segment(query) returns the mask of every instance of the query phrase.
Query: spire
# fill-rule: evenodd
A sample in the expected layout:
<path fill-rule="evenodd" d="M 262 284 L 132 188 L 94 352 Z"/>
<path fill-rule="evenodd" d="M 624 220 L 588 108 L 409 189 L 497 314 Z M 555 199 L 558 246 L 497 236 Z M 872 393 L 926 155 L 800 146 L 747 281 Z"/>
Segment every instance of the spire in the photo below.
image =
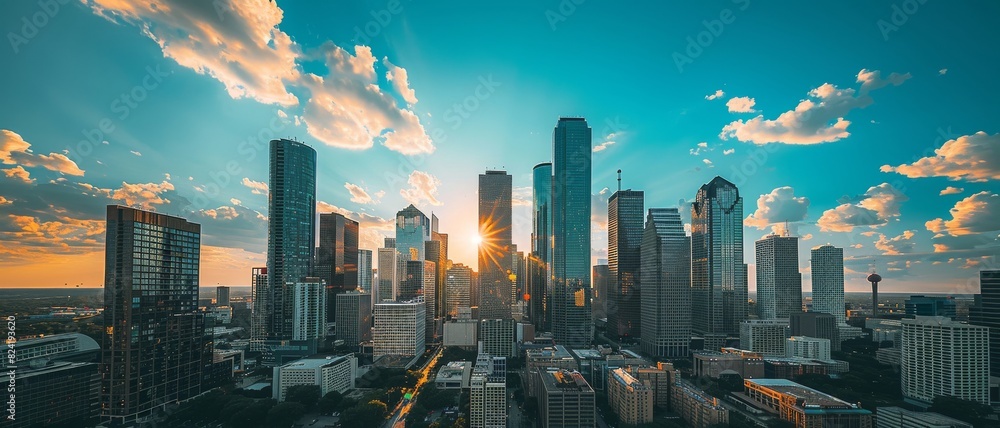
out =
<path fill-rule="evenodd" d="M 618 185 L 618 190 L 620 193 L 621 189 L 621 176 L 622 170 L 620 169 L 617 170 L 618 178 L 617 177 Z"/>

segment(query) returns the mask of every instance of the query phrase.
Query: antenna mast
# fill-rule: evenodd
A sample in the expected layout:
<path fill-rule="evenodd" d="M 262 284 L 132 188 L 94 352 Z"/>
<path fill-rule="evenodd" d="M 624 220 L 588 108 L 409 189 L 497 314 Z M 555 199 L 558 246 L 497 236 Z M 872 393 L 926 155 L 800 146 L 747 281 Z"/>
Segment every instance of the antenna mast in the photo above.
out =
<path fill-rule="evenodd" d="M 617 170 L 618 178 L 617 177 L 618 185 L 618 190 L 620 193 L 621 189 L 621 176 L 622 170 L 620 169 Z"/>

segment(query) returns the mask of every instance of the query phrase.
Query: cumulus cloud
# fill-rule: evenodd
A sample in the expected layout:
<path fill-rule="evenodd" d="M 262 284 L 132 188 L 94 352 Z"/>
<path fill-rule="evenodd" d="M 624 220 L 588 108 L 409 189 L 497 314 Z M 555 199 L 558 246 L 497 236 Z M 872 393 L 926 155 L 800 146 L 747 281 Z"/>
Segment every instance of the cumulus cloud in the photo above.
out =
<path fill-rule="evenodd" d="M 727 101 L 726 105 L 729 112 L 738 113 L 752 113 L 756 111 L 752 108 L 755 106 L 755 99 L 748 97 L 735 97 Z"/>
<path fill-rule="evenodd" d="M 414 170 L 409 176 L 408 181 L 409 188 L 401 189 L 400 194 L 403 198 L 414 205 L 418 205 L 424 201 L 432 205 L 438 206 L 443 204 L 437 199 L 438 187 L 441 183 L 436 177 L 426 172 Z"/>
<path fill-rule="evenodd" d="M 900 235 L 890 238 L 883 234 L 879 234 L 879 238 L 874 244 L 876 249 L 883 251 L 883 255 L 895 255 L 912 252 L 915 244 L 912 240 L 916 233 L 914 230 L 906 230 Z"/>
<path fill-rule="evenodd" d="M 733 154 L 735 151 L 735 149 L 729 148 L 731 149 L 725 149 L 722 154 L 727 156 Z"/>
<path fill-rule="evenodd" d="M 11 165 L 18 165 L 26 167 L 35 167 L 40 166 L 46 169 L 67 175 L 78 176 L 84 176 L 84 171 L 75 163 L 62 153 L 36 154 L 30 149 L 31 144 L 27 142 L 18 134 L 10 130 L 0 129 L 0 163 Z"/>
<path fill-rule="evenodd" d="M 529 186 L 522 187 L 512 187 L 512 206 L 532 206 L 532 188 Z"/>
<path fill-rule="evenodd" d="M 722 97 L 726 94 L 720 89 L 716 91 L 712 94 L 706 95 L 705 98 L 707 100 L 714 100 Z"/>
<path fill-rule="evenodd" d="M 366 190 L 359 186 L 345 181 L 344 187 L 347 189 L 351 196 L 350 201 L 361 204 L 374 204 L 378 203 Z"/>
<path fill-rule="evenodd" d="M 771 143 L 796 144 L 805 145 L 832 142 L 847 138 L 850 134 L 847 130 L 850 122 L 843 118 L 852 110 L 866 107 L 874 102 L 868 93 L 885 86 L 901 84 L 910 77 L 909 73 L 905 74 L 892 73 L 887 79 L 882 79 L 879 71 L 870 71 L 862 69 L 857 76 L 857 82 L 861 84 L 860 89 L 840 88 L 830 83 L 826 83 L 810 91 L 807 99 L 803 100 L 792 110 L 782 113 L 775 119 L 766 119 L 761 115 L 749 120 L 736 120 L 725 126 L 720 133 L 720 138 L 724 139 L 735 138 L 740 141 L 761 145 Z"/>
<path fill-rule="evenodd" d="M 131 207 L 138 207 L 147 210 L 155 210 L 155 206 L 171 202 L 162 195 L 166 192 L 175 190 L 174 186 L 168 181 L 164 181 L 160 183 L 128 183 L 123 181 L 122 186 L 116 189 L 111 189 L 101 188 L 85 183 L 72 183 L 77 186 L 85 193 L 97 196 L 103 196 L 114 201 L 117 201 Z"/>
<path fill-rule="evenodd" d="M 898 218 L 900 214 L 899 209 L 902 203 L 910 198 L 888 183 L 883 183 L 870 188 L 865 193 L 850 200 L 845 201 L 840 205 L 823 213 L 817 223 L 822 231 L 849 232 L 859 226 L 868 226 L 875 227 L 886 224 L 889 220 Z"/>
<path fill-rule="evenodd" d="M 704 152 L 713 151 L 715 148 L 709 148 L 708 142 L 699 142 L 696 148 L 689 149 L 689 154 L 694 155 L 692 156 L 697 156 Z"/>
<path fill-rule="evenodd" d="M 624 133 L 624 131 L 619 131 L 615 132 L 612 132 L 606 135 L 601 143 L 597 144 L 593 149 L 594 153 L 600 152 L 604 150 L 617 143 Z"/>
<path fill-rule="evenodd" d="M 965 188 L 961 188 L 950 186 L 949 186 L 944 189 L 940 191 L 939 195 L 943 196 L 945 195 L 958 194 L 963 192 Z"/>
<path fill-rule="evenodd" d="M 936 234 L 947 234 L 953 236 L 959 236 L 1000 230 L 1000 195 L 986 191 L 982 191 L 958 201 L 950 211 L 952 219 L 946 220 L 939 218 L 926 222 L 925 227 L 930 231 Z"/>
<path fill-rule="evenodd" d="M 409 87 L 408 76 L 406 69 L 392 64 L 387 58 L 383 58 L 384 65 L 387 67 L 386 79 L 392 83 L 393 87 L 403 98 L 411 106 L 417 103 L 418 100 L 413 89 Z"/>
<path fill-rule="evenodd" d="M 317 201 L 317 212 L 329 212 L 338 213 L 358 222 L 360 231 L 359 244 L 360 249 L 361 248 L 374 250 L 383 246 L 385 236 L 392 236 L 395 232 L 395 223 L 394 219 L 387 219 L 365 213 L 356 212 L 321 201 Z"/>
<path fill-rule="evenodd" d="M 0 205 L 8 205 L 13 203 L 12 201 L 2 196 L 0 196 Z"/>
<path fill-rule="evenodd" d="M 769 225 L 777 223 L 790 222 L 797 222 L 805 220 L 810 202 L 807 197 L 796 197 L 793 189 L 790 185 L 773 189 L 770 193 L 762 195 L 757 199 L 757 209 L 744 220 L 745 225 L 763 230 Z"/>
<path fill-rule="evenodd" d="M 29 184 L 34 182 L 35 180 L 30 177 L 30 173 L 19 165 L 13 168 L 5 169 L 1 170 L 6 177 L 14 179 L 14 180 Z"/>
<path fill-rule="evenodd" d="M 981 131 L 972 135 L 962 136 L 956 139 L 945 142 L 941 148 L 935 150 L 935 156 L 922 158 L 911 164 L 904 164 L 894 167 L 890 165 L 882 165 L 881 172 L 895 172 L 911 178 L 930 177 L 946 177 L 952 180 L 963 180 L 975 182 L 981 182 L 1000 179 L 1000 133 L 989 135 Z"/>
<path fill-rule="evenodd" d="M 708 159 L 702 159 L 703 163 L 709 167 L 714 167 L 714 165 L 712 161 Z"/>
<path fill-rule="evenodd" d="M 268 194 L 268 184 L 266 183 L 252 180 L 246 177 L 244 177 L 242 181 L 243 185 L 251 189 L 251 193 L 255 194 L 266 195 Z"/>

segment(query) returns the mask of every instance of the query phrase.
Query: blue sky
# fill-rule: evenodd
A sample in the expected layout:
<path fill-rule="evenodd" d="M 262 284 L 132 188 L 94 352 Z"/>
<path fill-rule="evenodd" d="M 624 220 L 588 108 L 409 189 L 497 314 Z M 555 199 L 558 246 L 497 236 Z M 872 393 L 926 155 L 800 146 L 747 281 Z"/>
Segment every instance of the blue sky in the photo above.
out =
<path fill-rule="evenodd" d="M 611 2 L 525 1 L 503 3 L 391 1 L 358 2 L 176 1 L 57 0 L 5 3 L 0 23 L 8 44 L 0 46 L 2 103 L 0 153 L 0 265 L 8 272 L 3 286 L 99 285 L 102 280 L 103 204 L 124 203 L 184 216 L 204 224 L 203 284 L 246 284 L 250 266 L 264 263 L 268 138 L 293 136 L 318 148 L 320 209 L 343 211 L 363 223 L 362 247 L 375 248 L 395 212 L 412 202 L 426 212 L 435 212 L 451 237 L 451 259 L 475 266 L 476 176 L 486 169 L 506 169 L 515 177 L 515 243 L 528 247 L 531 166 L 550 159 L 552 129 L 559 116 L 585 116 L 594 130 L 594 259 L 606 255 L 606 201 L 620 167 L 625 187 L 646 190 L 647 207 L 674 207 L 692 199 L 698 187 L 718 174 L 736 183 L 745 199 L 747 263 L 753 264 L 753 241 L 787 222 L 802 239 L 800 261 L 808 287 L 808 248 L 828 242 L 846 248 L 849 289 L 864 290 L 863 274 L 872 262 L 883 275 L 885 290 L 974 293 L 978 269 L 997 266 L 1000 160 L 997 97 L 1000 31 L 986 19 L 1000 12 L 994 2 L 834 2 L 690 1 L 632 7 Z"/>

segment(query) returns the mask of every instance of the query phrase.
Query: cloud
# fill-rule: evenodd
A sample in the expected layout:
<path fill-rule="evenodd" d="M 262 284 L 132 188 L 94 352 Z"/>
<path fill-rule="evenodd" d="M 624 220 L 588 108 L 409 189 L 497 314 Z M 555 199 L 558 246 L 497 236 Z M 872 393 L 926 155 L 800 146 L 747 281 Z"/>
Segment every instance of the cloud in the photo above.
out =
<path fill-rule="evenodd" d="M 714 165 L 712 161 L 708 159 L 702 159 L 702 162 L 709 167 L 714 167 Z"/>
<path fill-rule="evenodd" d="M 13 168 L 5 169 L 1 170 L 6 177 L 14 179 L 21 182 L 30 184 L 36 181 L 30 177 L 30 173 L 19 165 Z"/>
<path fill-rule="evenodd" d="M 374 204 L 379 203 L 369 195 L 364 189 L 357 185 L 345 181 L 344 187 L 347 189 L 351 196 L 350 201 L 361 204 Z"/>
<path fill-rule="evenodd" d="M 946 220 L 939 218 L 926 222 L 925 227 L 930 231 L 936 234 L 947 234 L 953 236 L 959 236 L 1000 230 L 1000 195 L 991 193 L 987 191 L 982 191 L 958 201 L 950 211 L 952 219 Z"/>
<path fill-rule="evenodd" d="M 939 70 L 939 75 L 945 75 L 948 71 L 948 69 L 946 68 L 942 68 L 944 69 Z"/>
<path fill-rule="evenodd" d="M 376 61 L 369 46 L 356 46 L 354 56 L 346 50 L 331 43 L 326 43 L 320 48 L 322 55 L 331 74 L 325 78 L 311 73 L 304 75 L 303 84 L 311 93 L 304 110 L 303 119 L 310 135 L 327 144 L 335 147 L 358 150 L 371 148 L 377 138 L 389 149 L 408 155 L 434 152 L 434 146 L 417 116 L 411 110 L 398 108 L 395 98 L 386 93 L 378 86 L 374 65 Z"/>
<path fill-rule="evenodd" d="M 121 187 L 117 189 L 107 189 L 101 188 L 85 183 L 71 183 L 81 189 L 86 194 L 90 194 L 96 196 L 103 196 L 114 201 L 122 202 L 125 206 L 138 207 L 147 210 L 155 210 L 155 205 L 162 205 L 171 202 L 163 196 L 163 193 L 175 190 L 174 186 L 168 181 L 164 181 L 160 183 L 140 183 L 132 184 L 123 181 Z"/>
<path fill-rule="evenodd" d="M 133 150 L 129 152 L 136 156 L 140 157 L 143 155 L 138 151 Z"/>
<path fill-rule="evenodd" d="M 31 144 L 27 142 L 18 134 L 10 130 L 0 129 L 0 163 L 11 165 L 18 165 L 26 167 L 35 167 L 40 166 L 46 169 L 67 175 L 78 176 L 83 176 L 84 172 L 76 163 L 63 154 L 57 153 L 51 153 L 47 155 L 34 153 L 30 148 Z"/>
<path fill-rule="evenodd" d="M 888 183 L 883 183 L 870 188 L 862 195 L 855 197 L 854 201 L 848 200 L 833 209 L 824 211 L 817 224 L 822 231 L 849 232 L 858 226 L 868 226 L 875 227 L 886 224 L 891 219 L 898 218 L 900 214 L 899 209 L 901 204 L 910 199 Z"/>
<path fill-rule="evenodd" d="M 879 238 L 874 244 L 876 249 L 883 251 L 882 255 L 896 255 L 904 253 L 909 253 L 913 251 L 915 244 L 912 240 L 916 233 L 914 230 L 906 230 L 900 235 L 890 238 L 883 234 L 879 234 Z"/>
<path fill-rule="evenodd" d="M 735 97 L 727 101 L 726 105 L 729 112 L 736 113 L 752 113 L 756 111 L 752 108 L 755 106 L 755 99 L 748 97 Z"/>
<path fill-rule="evenodd" d="M 415 95 L 415 91 L 409 87 L 408 76 L 406 69 L 392 64 L 387 58 L 383 58 L 383 63 L 388 69 L 386 75 L 386 79 L 392 83 L 394 88 L 403 98 L 411 106 L 419 102 Z"/>
<path fill-rule="evenodd" d="M 244 177 L 242 181 L 243 185 L 251 189 L 251 193 L 263 195 L 267 195 L 269 190 L 267 183 L 252 180 L 246 177 Z"/>
<path fill-rule="evenodd" d="M 532 198 L 532 188 L 529 186 L 522 187 L 512 187 L 512 206 L 526 206 L 530 207 L 533 203 Z"/>
<path fill-rule="evenodd" d="M 717 90 L 712 94 L 710 94 L 706 96 L 705 97 L 706 100 L 714 100 L 720 98 L 724 96 L 724 92 L 721 89 Z"/>
<path fill-rule="evenodd" d="M 437 199 L 438 187 L 441 183 L 436 177 L 426 172 L 414 170 L 409 176 L 408 181 L 409 188 L 400 190 L 400 195 L 406 200 L 415 205 L 419 205 L 423 200 L 431 205 L 438 206 L 443 204 Z"/>
<path fill-rule="evenodd" d="M 0 196 L 0 206 L 4 205 L 8 205 L 13 203 L 12 201 L 2 196 Z"/>
<path fill-rule="evenodd" d="M 317 212 L 330 212 L 339 213 L 353 220 L 358 221 L 360 230 L 359 247 L 374 250 L 383 246 L 385 236 L 394 236 L 395 230 L 395 223 L 394 219 L 387 219 L 365 213 L 360 213 L 336 206 L 320 200 L 317 204 Z"/>
<path fill-rule="evenodd" d="M 859 243 L 849 246 L 852 248 L 859 249 L 863 248 L 863 244 Z"/>
<path fill-rule="evenodd" d="M 593 151 L 595 153 L 602 151 L 617 143 L 617 142 L 623 135 L 625 131 L 618 131 L 616 132 L 612 132 L 608 134 L 604 137 L 603 142 L 599 143 L 598 145 L 594 146 Z"/>
<path fill-rule="evenodd" d="M 943 196 L 945 195 L 958 194 L 963 192 L 965 188 L 959 188 L 951 186 L 949 186 L 944 189 L 940 191 L 939 195 Z"/>
<path fill-rule="evenodd" d="M 962 136 L 956 139 L 945 142 L 941 148 L 935 150 L 935 156 L 922 158 L 911 164 L 904 164 L 894 167 L 885 164 L 881 168 L 881 172 L 895 172 L 911 178 L 932 177 L 946 177 L 952 180 L 963 180 L 975 182 L 984 182 L 991 179 L 995 180 L 1000 179 L 1000 133 L 989 135 L 981 131 L 972 135 Z"/>
<path fill-rule="evenodd" d="M 807 197 L 796 197 L 793 189 L 790 185 L 773 189 L 770 193 L 762 195 L 757 199 L 757 209 L 744 220 L 744 225 L 757 228 L 762 230 L 771 224 L 787 222 L 797 222 L 805 220 L 810 202 Z"/>
<path fill-rule="evenodd" d="M 696 148 L 689 149 L 689 154 L 694 155 L 692 156 L 697 156 L 704 152 L 714 151 L 714 148 L 709 148 L 708 143 L 706 142 L 699 142 Z"/>
<path fill-rule="evenodd" d="M 864 108 L 873 103 L 869 92 L 891 84 L 900 85 L 911 76 L 892 73 L 888 79 L 882 79 L 878 71 L 860 70 L 856 81 L 862 85 L 858 91 L 851 88 L 841 89 L 829 83 L 825 83 L 809 92 L 807 99 L 801 101 L 794 109 L 783 113 L 773 120 L 766 119 L 761 115 L 749 120 L 740 120 L 734 121 L 724 127 L 719 135 L 721 139 L 735 138 L 740 141 L 761 145 L 771 143 L 796 144 L 805 145 L 832 142 L 847 138 L 850 134 L 847 130 L 850 122 L 843 118 L 853 109 Z"/>
<path fill-rule="evenodd" d="M 731 149 L 725 149 L 722 154 L 727 156 L 733 154 L 735 151 L 735 149 L 729 148 Z"/>

